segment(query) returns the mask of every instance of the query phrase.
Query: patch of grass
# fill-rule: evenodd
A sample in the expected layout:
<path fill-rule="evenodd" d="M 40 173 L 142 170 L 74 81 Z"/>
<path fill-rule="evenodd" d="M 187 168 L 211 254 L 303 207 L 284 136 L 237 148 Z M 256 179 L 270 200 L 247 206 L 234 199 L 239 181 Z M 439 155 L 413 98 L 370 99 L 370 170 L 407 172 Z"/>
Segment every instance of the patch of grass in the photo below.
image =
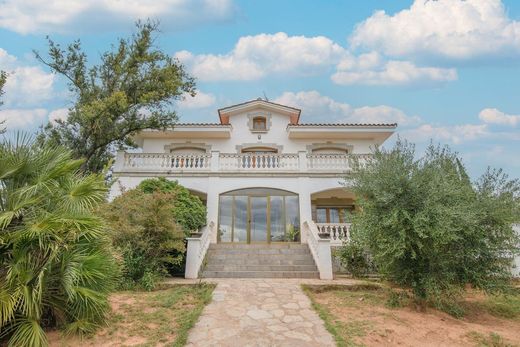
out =
<path fill-rule="evenodd" d="M 496 296 L 491 296 L 487 297 L 484 301 L 478 303 L 478 305 L 491 315 L 502 318 L 511 319 L 520 319 L 520 295 L 498 295 Z"/>
<path fill-rule="evenodd" d="M 487 336 L 478 332 L 472 331 L 467 334 L 468 337 L 480 347 L 513 347 L 514 345 L 507 343 L 499 334 L 495 333 L 491 333 Z"/>
<path fill-rule="evenodd" d="M 335 340 L 338 347 L 353 347 L 362 346 L 362 344 L 357 343 L 355 340 L 356 337 L 362 337 L 366 335 L 367 329 L 369 326 L 369 321 L 351 320 L 346 323 L 335 318 L 324 305 L 319 304 L 315 299 L 313 294 L 326 291 L 331 291 L 340 292 L 339 288 L 345 289 L 345 287 L 350 287 L 351 293 L 355 293 L 357 289 L 353 289 L 354 286 L 324 286 L 302 285 L 302 289 L 310 299 L 313 308 L 324 322 L 327 330 L 331 333 Z M 372 286 L 370 290 L 375 290 Z"/>
<path fill-rule="evenodd" d="M 124 292 L 116 294 L 122 302 L 112 315 L 105 336 L 94 336 L 93 338 L 113 339 L 123 344 L 129 339 L 137 339 L 140 346 L 153 346 L 166 344 L 170 346 L 180 347 L 185 345 L 189 331 L 194 325 L 206 304 L 211 301 L 211 293 L 216 285 L 203 283 L 195 285 L 174 285 L 150 292 Z"/>

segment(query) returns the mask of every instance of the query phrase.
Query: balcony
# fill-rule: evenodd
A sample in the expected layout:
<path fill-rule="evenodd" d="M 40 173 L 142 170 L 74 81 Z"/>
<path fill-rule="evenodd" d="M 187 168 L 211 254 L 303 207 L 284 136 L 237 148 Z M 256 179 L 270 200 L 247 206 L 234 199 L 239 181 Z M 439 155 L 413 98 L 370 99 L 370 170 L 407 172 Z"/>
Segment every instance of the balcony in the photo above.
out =
<path fill-rule="evenodd" d="M 180 174 L 187 173 L 252 173 L 301 173 L 324 174 L 340 174 L 350 171 L 354 160 L 360 160 L 362 164 L 370 155 L 366 154 L 310 154 L 303 152 L 288 154 L 262 153 L 221 153 L 213 150 L 210 154 L 180 154 L 158 153 L 134 153 L 118 152 L 115 165 L 114 172 L 135 173 L 176 173 Z"/>

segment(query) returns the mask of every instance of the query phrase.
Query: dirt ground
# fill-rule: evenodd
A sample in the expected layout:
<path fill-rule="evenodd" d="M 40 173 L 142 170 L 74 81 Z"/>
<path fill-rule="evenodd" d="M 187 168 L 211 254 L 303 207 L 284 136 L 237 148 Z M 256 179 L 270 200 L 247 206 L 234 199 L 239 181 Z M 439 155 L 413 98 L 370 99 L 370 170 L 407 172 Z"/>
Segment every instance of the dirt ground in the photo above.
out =
<path fill-rule="evenodd" d="M 510 319 L 498 318 L 482 310 L 477 309 L 469 310 L 463 319 L 457 319 L 445 313 L 432 309 L 420 312 L 414 307 L 390 308 L 385 306 L 385 293 L 355 292 L 336 290 L 329 291 L 307 291 L 310 295 L 314 302 L 330 313 L 330 324 L 334 326 L 338 334 L 344 337 L 344 345 L 387 346 L 513 346 L 520 345 L 520 319 L 516 318 Z M 469 301 L 477 299 L 469 297 Z"/>
<path fill-rule="evenodd" d="M 183 346 L 187 336 L 187 332 L 196 321 L 204 305 L 209 302 L 213 286 L 208 286 L 200 288 L 193 286 L 175 286 L 168 289 L 149 292 L 124 292 L 112 294 L 110 298 L 110 304 L 112 309 L 107 326 L 101 329 L 93 336 L 82 339 L 78 337 L 65 337 L 58 331 L 51 331 L 47 333 L 50 346 L 91 347 L 148 346 Z"/>

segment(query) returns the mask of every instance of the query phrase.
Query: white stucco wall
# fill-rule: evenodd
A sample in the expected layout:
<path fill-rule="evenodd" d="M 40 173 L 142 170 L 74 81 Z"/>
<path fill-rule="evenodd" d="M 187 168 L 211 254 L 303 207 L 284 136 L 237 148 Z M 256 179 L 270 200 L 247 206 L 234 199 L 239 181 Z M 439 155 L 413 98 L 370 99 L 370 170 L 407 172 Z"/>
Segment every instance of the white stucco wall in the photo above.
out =
<path fill-rule="evenodd" d="M 248 118 L 247 113 L 234 115 L 230 117 L 230 123 L 232 126 L 232 136 L 228 139 L 211 139 L 198 137 L 194 137 L 189 139 L 177 139 L 147 138 L 143 139 L 143 152 L 158 153 L 165 153 L 165 146 L 175 143 L 185 143 L 189 141 L 193 143 L 203 143 L 211 146 L 211 149 L 219 151 L 223 153 L 237 153 L 237 147 L 246 144 L 254 144 L 258 145 L 275 144 L 282 147 L 281 153 L 296 153 L 299 151 L 307 151 L 307 145 L 319 143 L 322 144 L 329 140 L 324 138 L 290 139 L 287 133 L 287 126 L 289 122 L 289 116 L 270 112 L 272 124 L 268 132 L 259 134 L 251 132 L 248 125 Z M 345 144 L 353 146 L 353 154 L 370 153 L 370 146 L 374 146 L 374 140 L 368 139 L 353 139 L 346 141 L 330 140 L 331 143 Z"/>

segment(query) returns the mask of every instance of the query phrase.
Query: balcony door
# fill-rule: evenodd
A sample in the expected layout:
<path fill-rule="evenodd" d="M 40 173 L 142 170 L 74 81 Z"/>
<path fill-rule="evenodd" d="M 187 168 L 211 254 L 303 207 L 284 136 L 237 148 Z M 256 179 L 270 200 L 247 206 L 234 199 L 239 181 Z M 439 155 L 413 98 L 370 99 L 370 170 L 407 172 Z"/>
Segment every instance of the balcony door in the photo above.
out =
<path fill-rule="evenodd" d="M 220 195 L 219 210 L 218 242 L 251 243 L 290 242 L 299 242 L 299 203 L 297 195 L 286 191 L 266 188 L 249 188 L 225 193 Z"/>

